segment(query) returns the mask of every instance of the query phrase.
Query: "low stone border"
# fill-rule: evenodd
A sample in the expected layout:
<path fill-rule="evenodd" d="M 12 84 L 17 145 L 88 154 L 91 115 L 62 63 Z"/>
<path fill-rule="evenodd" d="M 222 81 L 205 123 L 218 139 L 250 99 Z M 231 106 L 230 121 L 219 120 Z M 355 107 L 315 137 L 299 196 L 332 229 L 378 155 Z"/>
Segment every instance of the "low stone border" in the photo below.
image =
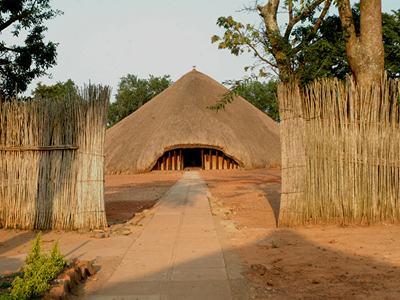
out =
<path fill-rule="evenodd" d="M 74 258 L 70 263 L 67 269 L 66 269 L 61 273 L 51 282 L 51 286 L 49 290 L 44 293 L 43 299 L 48 300 L 68 300 L 69 298 L 68 294 L 82 281 L 95 274 L 96 270 L 93 264 L 89 261 L 85 260 L 81 260 Z"/>

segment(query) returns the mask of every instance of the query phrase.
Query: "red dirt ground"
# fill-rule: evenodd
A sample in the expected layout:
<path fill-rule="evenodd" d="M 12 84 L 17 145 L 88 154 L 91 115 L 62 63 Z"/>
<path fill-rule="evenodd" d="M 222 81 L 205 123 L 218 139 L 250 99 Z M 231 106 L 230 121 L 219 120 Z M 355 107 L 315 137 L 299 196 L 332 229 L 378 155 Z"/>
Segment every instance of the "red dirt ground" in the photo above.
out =
<path fill-rule="evenodd" d="M 257 170 L 255 171 L 201 172 L 201 176 L 205 179 L 212 194 L 220 204 L 214 207 L 214 213 L 221 215 L 229 234 L 232 246 L 236 248 L 243 260 L 246 268 L 246 276 L 253 282 L 255 299 L 400 299 L 400 226 L 387 224 L 381 226 L 361 227 L 317 226 L 304 228 L 275 228 L 279 210 L 280 170 Z"/>
<path fill-rule="evenodd" d="M 212 195 L 210 200 L 213 212 L 220 220 L 228 234 L 230 244 L 235 248 L 242 259 L 246 270 L 245 275 L 253 282 L 252 299 L 400 299 L 400 226 L 390 224 L 369 227 L 353 226 L 344 227 L 334 226 L 320 226 L 296 228 L 276 228 L 279 209 L 280 193 L 280 170 L 271 170 L 236 171 L 200 171 L 200 175 L 205 181 Z M 134 214 L 152 206 L 181 176 L 183 172 L 171 172 L 159 171 L 145 174 L 110 176 L 106 176 L 106 213 L 110 224 L 122 223 L 132 218 Z M 27 231 L 0 229 L 0 253 L 11 255 L 25 252 L 29 246 L 29 240 L 35 237 L 37 233 Z M 50 242 L 61 235 L 61 245 L 89 238 L 89 234 L 74 232 L 55 231 L 43 234 Z"/>
<path fill-rule="evenodd" d="M 152 207 L 158 199 L 162 197 L 175 183 L 182 176 L 182 172 L 163 172 L 155 171 L 150 173 L 127 175 L 106 175 L 105 182 L 106 206 L 106 214 L 109 225 L 117 223 L 122 223 L 131 219 L 134 215 Z"/>

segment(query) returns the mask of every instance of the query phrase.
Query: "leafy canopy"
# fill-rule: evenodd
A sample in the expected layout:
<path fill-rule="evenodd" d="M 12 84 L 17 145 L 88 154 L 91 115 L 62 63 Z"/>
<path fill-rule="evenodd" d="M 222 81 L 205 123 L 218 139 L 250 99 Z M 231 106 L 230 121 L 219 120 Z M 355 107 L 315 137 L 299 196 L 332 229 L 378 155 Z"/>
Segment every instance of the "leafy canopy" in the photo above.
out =
<path fill-rule="evenodd" d="M 254 66 L 244 68 L 254 70 L 255 67 L 260 67 L 259 72 L 260 76 L 270 75 L 272 70 L 282 82 L 299 82 L 306 67 L 304 63 L 304 52 L 316 41 L 315 37 L 319 30 L 322 21 L 327 13 L 332 2 L 331 0 L 306 0 L 302 1 L 286 0 L 282 5 L 288 16 L 288 21 L 284 26 L 278 25 L 277 17 L 280 4 L 280 0 L 269 0 L 267 4 L 261 5 L 257 0 L 253 7 L 246 8 L 247 11 L 256 12 L 261 19 L 258 25 L 247 24 L 243 24 L 234 20 L 231 16 L 218 18 L 217 25 L 225 30 L 224 36 L 213 35 L 212 40 L 213 43 L 218 42 L 219 49 L 229 49 L 233 55 L 239 55 L 245 52 L 251 52 L 257 60 Z M 302 26 L 306 22 L 314 25 L 311 27 L 296 36 L 295 31 Z"/>
<path fill-rule="evenodd" d="M 1 78 L 0 87 L 2 94 L 5 98 L 20 92 L 24 92 L 33 79 L 47 74 L 46 71 L 56 64 L 56 52 L 57 44 L 50 41 L 46 43 L 44 33 L 48 29 L 43 23 L 63 13 L 59 10 L 53 10 L 50 5 L 50 0 L 0 0 L 0 33 L 10 35 L 15 42 L 8 45 L 4 40 L 0 42 L 0 74 Z"/>
<path fill-rule="evenodd" d="M 340 18 L 335 14 L 324 19 L 320 26 L 320 31 L 315 37 L 315 42 L 299 56 L 300 63 L 305 66 L 300 78 L 301 85 L 305 85 L 317 78 L 326 77 L 335 77 L 343 80 L 351 71 L 347 58 L 345 44 L 345 40 L 343 36 Z M 400 73 L 400 10 L 391 12 L 394 14 L 382 13 L 383 44 L 385 55 L 385 69 L 390 77 L 399 77 Z M 357 35 L 359 35 L 360 25 L 360 5 L 356 3 L 352 9 L 353 19 Z M 311 25 L 303 25 L 293 32 L 294 36 L 298 39 L 302 39 L 311 29 Z"/>
<path fill-rule="evenodd" d="M 212 43 L 218 42 L 218 49 L 227 49 L 236 56 L 246 52 L 252 53 L 256 59 L 256 64 L 244 70 L 260 67 L 259 75 L 264 76 L 271 75 L 271 71 L 277 75 L 282 82 L 295 82 L 303 86 L 318 78 L 329 77 L 337 77 L 342 79 L 351 72 L 347 59 L 344 36 L 340 19 L 338 15 L 327 16 L 328 9 L 333 2 L 329 0 L 316 0 L 300 1 L 288 0 L 284 1 L 278 11 L 279 0 L 269 0 L 267 4 L 260 5 L 258 0 L 254 7 L 245 9 L 251 12 L 257 12 L 261 19 L 258 25 L 244 24 L 234 20 L 231 16 L 218 18 L 217 25 L 225 30 L 223 36 L 213 35 Z M 390 77 L 398 77 L 400 69 L 400 9 L 389 14 L 383 13 L 383 40 L 385 52 L 385 67 Z M 352 9 L 353 13 L 353 21 L 358 35 L 360 26 L 360 4 L 355 4 Z M 277 22 L 276 16 L 281 12 L 288 13 L 288 22 L 281 27 Z M 272 9 L 276 5 L 276 11 Z"/>
<path fill-rule="evenodd" d="M 400 78 L 400 9 L 396 10 L 398 11 L 392 10 L 392 14 L 384 13 L 382 14 L 383 28 L 383 40 L 385 52 L 385 68 L 387 71 L 389 76 L 395 78 Z"/>
<path fill-rule="evenodd" d="M 41 83 L 42 82 L 37 83 L 36 89 L 32 91 L 32 95 L 35 97 L 40 97 L 40 98 L 56 100 L 60 99 L 61 100 L 69 97 L 72 95 L 78 96 L 78 88 L 75 84 L 71 79 L 69 79 L 65 82 L 58 81 L 55 85 L 49 86 L 46 85 Z"/>
<path fill-rule="evenodd" d="M 277 91 L 278 81 L 272 80 L 265 82 L 258 81 L 256 75 L 251 77 L 248 77 L 241 80 L 229 80 L 222 83 L 230 89 L 214 106 L 207 108 L 214 110 L 224 109 L 227 104 L 232 102 L 236 96 L 240 96 L 273 119 L 274 121 L 279 122 L 279 108 L 276 96 Z"/>
<path fill-rule="evenodd" d="M 122 77 L 120 83 L 119 81 L 116 97 L 116 101 L 110 104 L 109 110 L 108 123 L 109 127 L 113 126 L 124 118 L 128 116 L 164 90 L 169 87 L 172 83 L 169 75 L 165 75 L 162 77 L 156 77 L 152 75 L 149 75 L 149 79 L 140 79 L 135 75 L 129 74 L 126 76 Z"/>

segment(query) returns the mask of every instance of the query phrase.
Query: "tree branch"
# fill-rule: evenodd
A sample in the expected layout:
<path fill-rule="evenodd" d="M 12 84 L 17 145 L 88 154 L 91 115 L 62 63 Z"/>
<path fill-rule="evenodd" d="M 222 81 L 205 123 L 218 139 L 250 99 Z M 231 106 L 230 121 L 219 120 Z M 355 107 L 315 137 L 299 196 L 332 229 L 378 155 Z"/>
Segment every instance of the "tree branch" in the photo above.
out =
<path fill-rule="evenodd" d="M 277 13 L 279 5 L 280 0 L 269 0 L 267 4 L 264 6 L 258 6 L 257 8 L 260 12 L 260 13 L 264 20 L 268 32 L 275 31 L 280 32 L 279 27 L 277 21 Z"/>
<path fill-rule="evenodd" d="M 24 11 L 19 15 L 15 15 L 10 17 L 10 19 L 5 22 L 1 24 L 0 25 L 0 32 L 2 31 L 14 23 L 14 22 L 19 21 L 23 19 L 29 15 L 32 11 Z"/>
<path fill-rule="evenodd" d="M 295 53 L 297 53 L 305 43 L 309 42 L 309 41 L 314 33 L 315 34 L 318 30 L 323 20 L 329 9 L 332 2 L 332 0 L 326 0 L 324 9 L 322 11 L 320 16 L 315 24 L 312 32 L 309 32 L 305 39 L 303 40 L 301 44 L 294 48 Z"/>
<path fill-rule="evenodd" d="M 0 51 L 9 51 L 19 53 L 21 53 L 25 51 L 24 49 L 16 48 L 9 48 L 4 46 L 0 46 Z"/>
<path fill-rule="evenodd" d="M 289 23 L 293 18 L 293 4 L 292 0 L 290 0 L 289 3 Z"/>
<path fill-rule="evenodd" d="M 351 7 L 349 0 L 341 0 L 339 4 L 338 5 L 339 14 L 342 26 L 343 31 L 345 38 L 345 40 L 346 46 L 349 42 L 350 44 L 355 43 L 357 39 L 355 27 L 354 25 L 352 12 Z"/>
<path fill-rule="evenodd" d="M 252 49 L 257 57 L 266 63 L 273 67 L 277 67 L 277 66 L 262 56 L 257 49 L 257 48 L 250 43 L 245 43 L 248 47 Z M 237 31 L 243 41 L 245 39 L 244 37 L 245 35 L 239 30 L 237 30 Z"/>
<path fill-rule="evenodd" d="M 23 12 L 20 13 L 22 14 L 11 16 L 9 20 L 0 25 L 0 32 L 11 25 L 15 22 L 25 18 L 34 12 L 35 7 L 37 3 L 37 0 L 34 0 L 32 4 L 30 9 L 21 11 Z"/>
<path fill-rule="evenodd" d="M 293 28 L 298 22 L 302 20 L 319 5 L 328 0 L 317 0 L 307 8 L 302 11 L 303 12 L 299 14 L 290 20 L 286 29 L 284 37 L 287 40 L 289 40 L 289 37 Z"/>
<path fill-rule="evenodd" d="M 258 58 L 265 62 L 271 66 L 273 67 L 277 67 L 278 66 L 274 64 L 268 60 L 263 57 L 258 51 L 255 47 L 249 44 L 247 44 L 254 52 Z"/>

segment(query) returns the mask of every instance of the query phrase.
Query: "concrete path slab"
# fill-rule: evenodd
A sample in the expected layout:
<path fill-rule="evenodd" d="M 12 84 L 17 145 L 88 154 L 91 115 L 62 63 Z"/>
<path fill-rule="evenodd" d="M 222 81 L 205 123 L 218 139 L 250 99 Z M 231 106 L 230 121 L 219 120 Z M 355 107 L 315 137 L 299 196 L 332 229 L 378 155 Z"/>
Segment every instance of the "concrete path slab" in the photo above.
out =
<path fill-rule="evenodd" d="M 223 253 L 209 205 L 207 188 L 197 172 L 187 172 L 171 189 L 154 210 L 154 214 L 140 235 L 126 250 L 120 262 L 101 289 L 81 298 L 88 300 L 96 299 L 101 300 L 121 299 L 128 300 L 178 300 L 182 299 L 199 300 L 232 300 L 229 279 L 227 270 Z"/>

